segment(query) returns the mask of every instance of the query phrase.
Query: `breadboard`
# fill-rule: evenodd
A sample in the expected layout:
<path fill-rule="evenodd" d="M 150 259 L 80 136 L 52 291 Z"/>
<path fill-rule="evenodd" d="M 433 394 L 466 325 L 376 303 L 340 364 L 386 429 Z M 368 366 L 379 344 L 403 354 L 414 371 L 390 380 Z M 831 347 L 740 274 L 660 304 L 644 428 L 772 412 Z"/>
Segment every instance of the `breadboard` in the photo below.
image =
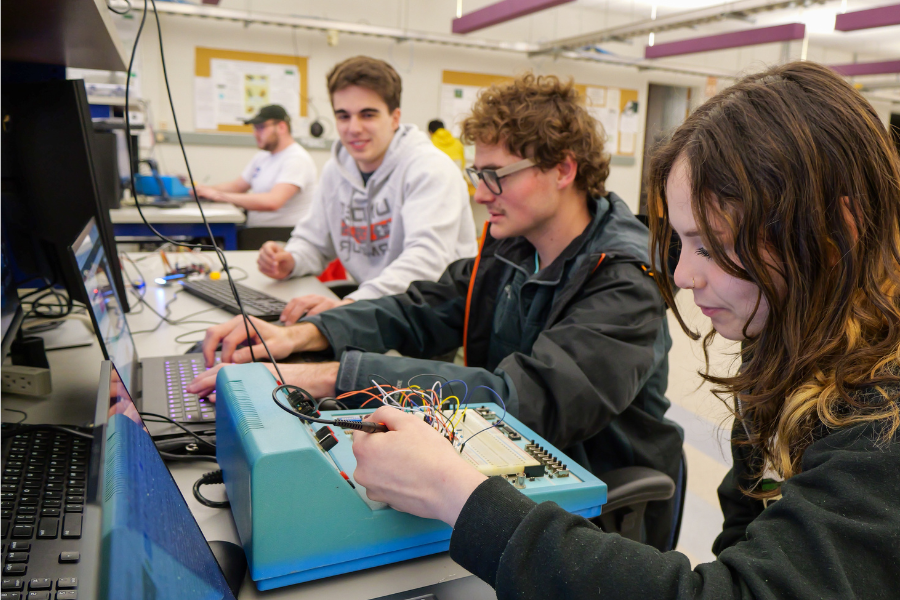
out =
<path fill-rule="evenodd" d="M 457 444 L 461 445 L 465 443 L 462 454 L 463 458 L 472 464 L 477 470 L 486 475 L 512 475 L 524 473 L 528 467 L 539 469 L 542 465 L 539 461 L 514 443 L 500 430 L 474 410 L 468 410 L 465 415 L 465 420 L 460 422 L 456 428 Z M 445 411 L 445 415 L 449 418 L 453 411 Z"/>

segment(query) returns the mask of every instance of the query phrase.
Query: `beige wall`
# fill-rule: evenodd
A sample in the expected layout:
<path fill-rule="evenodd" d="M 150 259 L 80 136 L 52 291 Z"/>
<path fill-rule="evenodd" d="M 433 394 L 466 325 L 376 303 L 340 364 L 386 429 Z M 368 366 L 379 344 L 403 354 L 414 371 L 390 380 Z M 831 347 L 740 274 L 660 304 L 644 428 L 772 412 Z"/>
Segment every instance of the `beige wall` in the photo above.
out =
<path fill-rule="evenodd" d="M 324 118 L 332 122 L 324 76 L 336 62 L 361 53 L 391 62 L 403 78 L 402 120 L 423 128 L 439 114 L 441 76 L 444 69 L 512 75 L 527 70 L 573 77 L 580 83 L 638 89 L 641 129 L 638 133 L 634 166 L 613 166 L 608 185 L 636 210 L 639 191 L 647 88 L 649 82 L 693 87 L 693 101 L 701 101 L 706 78 L 545 57 L 531 59 L 521 54 L 491 52 L 346 35 L 341 35 L 337 46 L 328 46 L 324 33 L 276 27 L 162 15 L 161 19 L 167 68 L 179 125 L 183 131 L 193 131 L 193 94 L 194 50 L 195 46 L 287 54 L 298 53 L 309 58 L 309 96 Z M 222 0 L 223 8 L 254 10 L 447 33 L 456 8 L 447 0 L 387 1 L 332 0 L 325 2 L 274 0 Z M 567 10 L 563 7 L 545 15 L 538 14 L 471 35 L 482 38 L 535 42 L 582 33 L 631 20 L 631 16 L 577 7 Z M 174 128 L 163 83 L 155 27 L 149 20 L 141 39 L 142 95 L 150 103 L 153 126 L 163 129 Z M 193 176 L 197 181 L 217 182 L 236 178 L 256 150 L 252 148 L 187 146 Z M 685 57 L 677 62 L 733 70 L 755 70 L 779 62 L 786 52 L 781 44 Z M 154 152 L 166 171 L 173 174 L 187 173 L 178 146 L 159 143 Z M 851 62 L 852 57 L 845 53 L 812 48 L 808 57 L 831 62 Z M 603 46 L 611 51 L 635 55 L 643 52 L 643 41 Z M 327 151 L 310 152 L 320 169 L 329 156 Z M 797 41 L 787 48 L 788 56 L 799 59 L 801 44 Z M 135 29 L 135 22 L 116 18 L 123 32 Z M 886 121 L 890 112 L 888 104 L 876 107 Z M 467 0 L 466 11 L 479 4 Z M 123 33 L 123 38 L 133 40 L 133 34 Z M 729 80 L 720 80 L 720 87 L 726 86 Z"/>

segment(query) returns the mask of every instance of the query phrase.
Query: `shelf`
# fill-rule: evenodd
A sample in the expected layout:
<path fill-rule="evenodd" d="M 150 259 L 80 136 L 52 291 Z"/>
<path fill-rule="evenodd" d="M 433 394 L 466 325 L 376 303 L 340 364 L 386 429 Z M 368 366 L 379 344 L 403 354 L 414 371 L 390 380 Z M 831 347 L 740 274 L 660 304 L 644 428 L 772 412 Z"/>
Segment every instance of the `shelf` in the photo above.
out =
<path fill-rule="evenodd" d="M 118 71 L 126 70 L 127 60 L 121 41 L 111 19 L 105 0 L 29 0 L 4 2 L 2 12 L 2 56 L 4 61 L 11 61 L 57 65 L 68 67 Z"/>

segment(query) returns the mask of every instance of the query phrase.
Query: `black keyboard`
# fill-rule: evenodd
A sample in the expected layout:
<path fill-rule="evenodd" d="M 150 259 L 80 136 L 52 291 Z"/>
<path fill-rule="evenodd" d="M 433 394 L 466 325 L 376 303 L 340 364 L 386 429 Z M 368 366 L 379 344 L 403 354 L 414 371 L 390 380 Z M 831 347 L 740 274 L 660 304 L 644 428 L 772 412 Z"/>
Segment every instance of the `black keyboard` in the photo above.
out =
<path fill-rule="evenodd" d="M 213 280 L 205 279 L 186 281 L 181 283 L 185 291 L 233 314 L 242 314 L 235 300 L 229 283 L 227 279 Z M 235 284 L 246 313 L 266 321 L 277 321 L 285 307 L 287 303 L 271 296 L 240 284 Z"/>
<path fill-rule="evenodd" d="M 15 433 L 3 430 L 2 516 L 2 545 L 3 563 L 1 600 L 77 599 L 77 564 L 80 560 L 83 510 L 91 449 L 91 440 L 50 429 L 41 429 Z"/>

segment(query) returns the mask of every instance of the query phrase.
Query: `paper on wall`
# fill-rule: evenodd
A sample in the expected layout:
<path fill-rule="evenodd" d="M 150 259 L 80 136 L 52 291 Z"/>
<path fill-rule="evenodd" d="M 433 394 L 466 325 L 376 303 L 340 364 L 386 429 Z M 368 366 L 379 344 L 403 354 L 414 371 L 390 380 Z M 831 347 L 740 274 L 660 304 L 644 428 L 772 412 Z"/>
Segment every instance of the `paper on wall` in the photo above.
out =
<path fill-rule="evenodd" d="M 461 133 L 460 123 L 469 115 L 481 89 L 481 87 L 450 84 L 442 84 L 440 110 L 440 118 L 444 123 L 446 129 L 452 133 L 454 137 L 459 137 Z"/>
<path fill-rule="evenodd" d="M 587 107 L 606 107 L 606 88 L 598 87 L 586 87 Z"/>
<path fill-rule="evenodd" d="M 213 86 L 212 79 L 208 77 L 195 77 L 194 94 L 194 106 L 195 110 L 194 119 L 194 130 L 216 130 L 216 118 L 215 104 L 213 96 Z"/>
<path fill-rule="evenodd" d="M 242 125 L 246 119 L 253 117 L 261 107 L 271 104 L 281 104 L 294 121 L 300 118 L 300 76 L 298 67 L 294 65 L 218 59 L 210 59 L 210 78 L 195 77 L 195 128 L 215 129 L 220 125 Z"/>

